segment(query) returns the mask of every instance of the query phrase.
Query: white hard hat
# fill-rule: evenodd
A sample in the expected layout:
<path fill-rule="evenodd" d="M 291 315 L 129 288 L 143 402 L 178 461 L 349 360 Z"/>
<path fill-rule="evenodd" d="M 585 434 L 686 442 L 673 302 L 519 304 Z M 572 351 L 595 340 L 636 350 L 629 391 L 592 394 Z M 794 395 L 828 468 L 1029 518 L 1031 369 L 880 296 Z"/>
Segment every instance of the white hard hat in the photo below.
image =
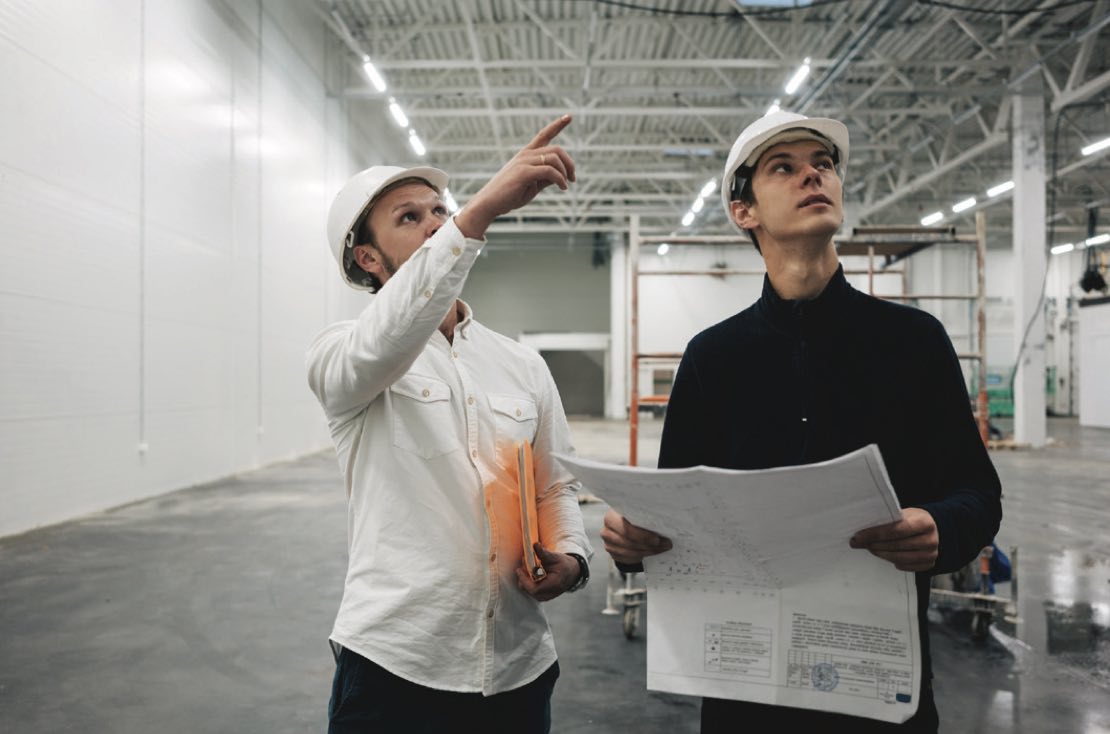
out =
<path fill-rule="evenodd" d="M 800 114 L 784 111 L 777 111 L 762 117 L 745 128 L 736 140 L 729 154 L 720 186 L 721 199 L 728 219 L 732 222 L 730 203 L 733 197 L 733 185 L 738 171 L 742 168 L 749 168 L 755 165 L 762 154 L 772 145 L 800 140 L 812 139 L 826 144 L 837 159 L 837 164 L 842 177 L 846 168 L 849 152 L 849 135 L 846 126 L 837 120 L 825 118 L 810 118 Z"/>
<path fill-rule="evenodd" d="M 372 290 L 372 287 L 353 279 L 344 264 L 345 249 L 356 246 L 354 229 L 368 211 L 370 205 L 379 192 L 392 183 L 407 178 L 417 178 L 425 180 L 441 195 L 448 183 L 448 175 L 441 170 L 430 167 L 405 168 L 394 166 L 373 166 L 356 174 L 349 179 L 333 200 L 327 217 L 327 238 L 330 249 L 338 264 L 344 281 L 353 288 L 361 290 Z"/>

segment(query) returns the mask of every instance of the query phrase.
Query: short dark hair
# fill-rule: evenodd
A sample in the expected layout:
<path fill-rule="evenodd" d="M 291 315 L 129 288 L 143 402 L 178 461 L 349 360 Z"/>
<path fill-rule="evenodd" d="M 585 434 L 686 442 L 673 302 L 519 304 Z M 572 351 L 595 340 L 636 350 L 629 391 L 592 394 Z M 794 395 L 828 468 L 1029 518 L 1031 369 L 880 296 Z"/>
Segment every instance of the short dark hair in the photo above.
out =
<path fill-rule="evenodd" d="M 377 293 L 383 285 L 378 277 L 364 270 L 357 262 L 354 251 L 357 246 L 369 246 L 378 249 L 370 224 L 370 213 L 379 200 L 394 189 L 410 184 L 423 184 L 439 193 L 438 189 L 427 180 L 419 177 L 406 177 L 393 182 L 375 194 L 362 211 L 352 227 L 353 237 L 352 246 L 344 248 L 343 259 L 344 270 L 352 282 L 365 287 L 372 293 Z"/>
<path fill-rule="evenodd" d="M 746 206 L 750 206 L 756 203 L 756 200 L 752 183 L 752 169 L 742 166 L 737 171 L 732 186 L 733 195 L 732 200 L 741 202 Z M 750 238 L 757 251 L 761 254 L 761 248 L 754 230 L 750 229 L 743 230 Z"/>

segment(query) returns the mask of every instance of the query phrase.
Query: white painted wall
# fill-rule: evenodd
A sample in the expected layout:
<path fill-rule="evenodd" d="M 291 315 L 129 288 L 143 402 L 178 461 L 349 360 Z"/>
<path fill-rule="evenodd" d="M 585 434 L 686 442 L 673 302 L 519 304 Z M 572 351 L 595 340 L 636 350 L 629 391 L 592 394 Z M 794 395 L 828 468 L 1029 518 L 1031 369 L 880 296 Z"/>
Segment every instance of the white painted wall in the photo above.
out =
<path fill-rule="evenodd" d="M 490 328 L 513 338 L 524 332 L 605 332 L 609 330 L 609 270 L 607 262 L 599 266 L 593 265 L 593 236 L 586 235 L 516 234 L 490 232 L 481 254 L 472 268 L 461 296 L 473 308 L 476 318 Z"/>
<path fill-rule="evenodd" d="M 4 355 L 0 385 L 0 535 L 10 534 L 295 456 L 330 445 L 325 423 L 304 379 L 303 355 L 309 339 L 326 323 L 353 314 L 363 300 L 340 284 L 322 238 L 329 198 L 349 173 L 382 153 L 360 130 L 386 124 L 376 119 L 349 126 L 342 103 L 329 96 L 323 80 L 348 74 L 311 5 L 290 0 L 225 2 L 217 0 L 100 0 L 85 2 L 6 0 L 0 19 L 0 115 L 6 130 L 0 140 L 0 349 Z"/>
<path fill-rule="evenodd" d="M 1073 415 L 1078 413 L 1079 386 L 1077 382 L 1080 344 L 1078 324 L 1079 318 L 1078 301 L 1084 294 L 1078 284 L 1084 269 L 1085 252 L 1083 250 L 1049 257 L 1048 278 L 1046 286 L 1047 311 L 1046 318 L 1046 351 L 1047 366 L 1055 368 L 1055 397 L 1048 405 L 1050 412 L 1061 415 Z"/>
<path fill-rule="evenodd" d="M 1110 372 L 1110 301 L 1094 305 L 1086 305 L 1079 309 L 1079 330 L 1082 337 L 1079 349 L 1080 374 L 1079 405 L 1079 420 L 1081 425 L 1110 428 L 1110 381 L 1106 380 Z"/>

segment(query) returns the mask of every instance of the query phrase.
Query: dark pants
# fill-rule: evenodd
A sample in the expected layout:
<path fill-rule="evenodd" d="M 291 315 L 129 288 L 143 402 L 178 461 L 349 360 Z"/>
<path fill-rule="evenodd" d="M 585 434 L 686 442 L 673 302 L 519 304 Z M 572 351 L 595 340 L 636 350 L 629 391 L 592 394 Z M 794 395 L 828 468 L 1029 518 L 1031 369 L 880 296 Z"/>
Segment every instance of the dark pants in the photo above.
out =
<path fill-rule="evenodd" d="M 700 734 L 719 734 L 752 731 L 800 732 L 804 731 L 847 732 L 854 734 L 937 734 L 939 723 L 931 685 L 925 685 L 916 715 L 900 725 L 869 719 L 812 710 L 708 698 L 703 699 Z"/>
<path fill-rule="evenodd" d="M 557 661 L 535 681 L 517 689 L 488 697 L 478 693 L 460 693 L 432 689 L 405 680 L 350 650 L 342 649 L 338 658 L 329 707 L 329 734 L 397 733 L 402 734 L 437 734 L 441 732 L 481 731 L 485 734 L 547 734 L 550 730 L 550 699 L 560 670 Z"/>

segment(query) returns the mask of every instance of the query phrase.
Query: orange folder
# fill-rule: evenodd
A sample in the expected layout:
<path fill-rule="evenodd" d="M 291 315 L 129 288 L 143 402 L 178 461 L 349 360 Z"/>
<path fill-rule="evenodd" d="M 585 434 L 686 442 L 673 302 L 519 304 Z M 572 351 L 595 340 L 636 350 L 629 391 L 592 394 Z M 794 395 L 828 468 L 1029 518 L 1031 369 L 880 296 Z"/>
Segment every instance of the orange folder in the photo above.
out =
<path fill-rule="evenodd" d="M 517 445 L 518 480 L 520 503 L 524 563 L 533 580 L 538 581 L 545 577 L 546 573 L 536 554 L 533 546 L 539 539 L 536 493 L 532 447 L 530 442 L 524 441 Z"/>

